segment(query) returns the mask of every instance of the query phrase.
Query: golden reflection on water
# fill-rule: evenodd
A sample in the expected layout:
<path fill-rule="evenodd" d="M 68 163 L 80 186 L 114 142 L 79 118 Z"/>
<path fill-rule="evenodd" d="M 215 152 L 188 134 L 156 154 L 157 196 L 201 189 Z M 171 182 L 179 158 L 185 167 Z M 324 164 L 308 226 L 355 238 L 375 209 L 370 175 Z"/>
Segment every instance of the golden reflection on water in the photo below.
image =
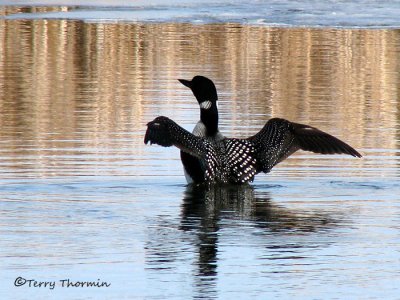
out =
<path fill-rule="evenodd" d="M 55 149 L 58 155 L 79 155 L 85 148 L 90 153 L 100 151 L 111 153 L 117 149 L 125 149 L 125 154 L 135 154 L 138 160 L 144 153 L 142 139 L 145 123 L 160 114 L 167 114 L 182 124 L 191 125 L 197 123 L 197 107 L 191 94 L 177 82 L 176 78 L 190 78 L 198 73 L 208 76 L 216 82 L 220 97 L 221 127 L 228 136 L 246 136 L 255 132 L 272 116 L 282 117 L 320 127 L 344 139 L 363 152 L 390 156 L 397 152 L 399 120 L 398 110 L 400 55 L 400 30 L 365 30 L 255 27 L 233 24 L 195 25 L 185 24 L 94 24 L 63 20 L 0 20 L 0 138 L 2 142 L 1 156 L 5 159 L 16 156 L 7 167 L 21 168 L 20 160 L 27 155 L 50 157 Z M 53 164 L 61 163 L 56 159 Z"/>

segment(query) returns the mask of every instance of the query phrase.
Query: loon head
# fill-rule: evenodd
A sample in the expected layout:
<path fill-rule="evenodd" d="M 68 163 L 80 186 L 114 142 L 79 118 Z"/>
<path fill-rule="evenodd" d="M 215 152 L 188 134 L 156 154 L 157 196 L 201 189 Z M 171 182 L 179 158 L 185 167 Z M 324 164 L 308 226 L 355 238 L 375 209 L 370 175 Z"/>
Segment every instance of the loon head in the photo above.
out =
<path fill-rule="evenodd" d="M 181 83 L 191 89 L 198 102 L 201 109 L 204 110 L 209 110 L 212 106 L 216 107 L 218 98 L 216 88 L 213 81 L 203 76 L 198 76 L 194 76 L 192 80 L 178 79 Z"/>

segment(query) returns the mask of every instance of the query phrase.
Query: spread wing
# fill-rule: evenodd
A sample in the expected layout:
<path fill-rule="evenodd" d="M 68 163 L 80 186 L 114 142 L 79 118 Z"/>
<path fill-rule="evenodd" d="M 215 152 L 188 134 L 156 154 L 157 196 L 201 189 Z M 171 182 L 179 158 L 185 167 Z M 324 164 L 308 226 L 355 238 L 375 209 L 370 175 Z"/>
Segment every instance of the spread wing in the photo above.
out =
<path fill-rule="evenodd" d="M 269 172 L 273 166 L 282 161 L 298 150 L 300 149 L 317 153 L 326 154 L 347 154 L 356 157 L 362 157 L 354 148 L 337 138 L 314 127 L 306 125 L 295 123 L 282 119 L 275 118 L 268 121 L 261 131 L 248 139 L 255 145 L 258 164 L 258 171 Z"/>
<path fill-rule="evenodd" d="M 309 126 L 301 124 L 296 123 L 292 123 L 292 130 L 295 137 L 296 144 L 303 150 L 324 154 L 345 154 L 350 155 L 356 157 L 361 157 L 361 154 L 349 145 L 348 144 L 333 136 L 316 128 Z"/>

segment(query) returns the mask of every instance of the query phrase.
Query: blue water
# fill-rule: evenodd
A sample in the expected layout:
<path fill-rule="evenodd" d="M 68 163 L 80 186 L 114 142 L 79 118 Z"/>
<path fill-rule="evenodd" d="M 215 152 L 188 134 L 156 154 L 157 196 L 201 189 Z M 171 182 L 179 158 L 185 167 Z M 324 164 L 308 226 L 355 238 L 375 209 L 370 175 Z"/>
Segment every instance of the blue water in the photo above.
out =
<path fill-rule="evenodd" d="M 249 1 L 223 0 L 210 1 L 206 0 L 198 1 L 181 0 L 169 1 L 160 0 L 118 1 L 58 1 L 7 1 L 1 0 L 0 5 L 16 5 L 65 6 L 61 11 L 44 12 L 16 13 L 8 14 L 7 19 L 72 19 L 83 20 L 87 22 L 114 22 L 118 21 L 135 22 L 176 22 L 200 24 L 209 23 L 222 23 L 231 22 L 252 25 L 334 27 L 396 28 L 400 26 L 400 1 L 363 0 L 357 1 L 314 1 L 310 0 L 302 1 L 291 0 L 279 1 L 275 0 L 263 1 L 253 0 Z"/>

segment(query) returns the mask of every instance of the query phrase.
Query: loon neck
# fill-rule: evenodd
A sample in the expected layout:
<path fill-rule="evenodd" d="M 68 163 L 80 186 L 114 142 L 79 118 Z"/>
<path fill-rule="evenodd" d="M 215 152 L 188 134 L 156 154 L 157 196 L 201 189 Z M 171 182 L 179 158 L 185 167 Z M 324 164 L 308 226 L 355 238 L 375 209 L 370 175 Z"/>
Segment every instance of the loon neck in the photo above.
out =
<path fill-rule="evenodd" d="M 215 104 L 214 104 L 208 109 L 201 109 L 200 112 L 200 120 L 202 121 L 206 128 L 206 136 L 213 136 L 218 133 L 218 110 Z"/>

